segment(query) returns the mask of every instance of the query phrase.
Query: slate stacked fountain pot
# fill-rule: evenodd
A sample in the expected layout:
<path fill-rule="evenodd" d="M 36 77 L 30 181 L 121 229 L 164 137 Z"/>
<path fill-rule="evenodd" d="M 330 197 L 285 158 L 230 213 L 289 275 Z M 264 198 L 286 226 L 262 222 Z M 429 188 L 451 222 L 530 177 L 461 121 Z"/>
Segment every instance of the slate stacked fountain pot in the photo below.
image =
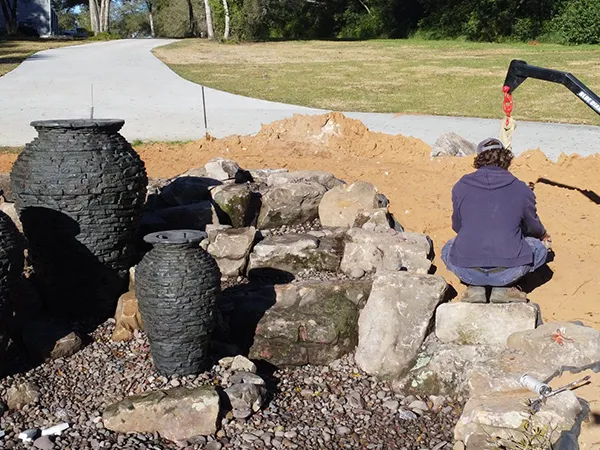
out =
<path fill-rule="evenodd" d="M 66 120 L 36 121 L 31 124 L 38 132 L 38 137 L 28 144 L 17 158 L 11 173 L 11 185 L 27 242 L 36 281 L 50 307 L 62 315 L 74 315 L 101 316 L 112 315 L 119 296 L 127 286 L 128 270 L 136 261 L 136 237 L 146 193 L 147 178 L 144 164 L 130 145 L 118 132 L 124 124 L 123 120 Z"/>
<path fill-rule="evenodd" d="M 215 326 L 216 298 L 219 291 L 221 274 L 215 259 L 198 245 L 206 237 L 206 233 L 193 230 L 173 230 L 154 233 L 145 236 L 144 240 L 153 245 L 153 249 L 148 252 L 136 267 L 135 286 L 144 327 L 149 339 L 151 353 L 157 370 L 164 375 L 182 375 L 197 374 L 209 367 L 208 354 L 211 334 Z"/>
<path fill-rule="evenodd" d="M 8 344 L 8 328 L 12 313 L 10 298 L 11 289 L 17 283 L 23 272 L 24 260 L 24 243 L 21 235 L 11 218 L 6 214 L 0 211 L 0 367 L 4 368 L 4 357 Z"/>

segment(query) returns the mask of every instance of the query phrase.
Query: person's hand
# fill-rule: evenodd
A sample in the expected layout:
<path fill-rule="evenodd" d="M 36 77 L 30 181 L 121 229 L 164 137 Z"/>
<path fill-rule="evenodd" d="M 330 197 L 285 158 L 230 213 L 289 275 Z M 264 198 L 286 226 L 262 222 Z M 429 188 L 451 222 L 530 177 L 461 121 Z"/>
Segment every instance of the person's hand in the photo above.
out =
<path fill-rule="evenodd" d="M 548 249 L 551 249 L 552 245 L 552 239 L 550 235 L 546 232 L 546 234 L 542 237 L 542 241 Z"/>

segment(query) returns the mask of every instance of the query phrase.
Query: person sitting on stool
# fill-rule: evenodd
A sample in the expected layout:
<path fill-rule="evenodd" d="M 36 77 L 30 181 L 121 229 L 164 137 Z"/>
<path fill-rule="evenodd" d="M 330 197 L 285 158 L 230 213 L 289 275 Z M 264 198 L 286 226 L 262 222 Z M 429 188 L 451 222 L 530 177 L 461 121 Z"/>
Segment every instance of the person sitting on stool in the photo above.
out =
<path fill-rule="evenodd" d="M 452 193 L 453 210 L 452 228 L 458 235 L 446 243 L 442 250 L 442 259 L 449 270 L 468 286 L 461 301 L 477 303 L 487 303 L 486 287 L 491 287 L 490 301 L 496 303 L 526 301 L 526 294 L 515 285 L 521 278 L 546 264 L 551 239 L 537 214 L 536 199 L 532 189 L 508 171 L 514 155 L 498 139 L 490 138 L 479 143 L 474 163 L 475 172 L 463 176 L 453 188 Z"/>

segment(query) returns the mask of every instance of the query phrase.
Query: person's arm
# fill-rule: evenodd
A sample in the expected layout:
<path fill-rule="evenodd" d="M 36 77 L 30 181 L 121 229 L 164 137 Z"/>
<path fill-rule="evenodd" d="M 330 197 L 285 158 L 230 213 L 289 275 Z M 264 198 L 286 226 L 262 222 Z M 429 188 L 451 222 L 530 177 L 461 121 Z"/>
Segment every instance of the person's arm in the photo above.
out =
<path fill-rule="evenodd" d="M 523 221 L 524 235 L 540 239 L 544 239 L 547 234 L 546 230 L 538 216 L 537 211 L 535 194 L 527 187 L 526 194 Z"/>
<path fill-rule="evenodd" d="M 462 224 L 460 213 L 460 203 L 457 196 L 456 192 L 456 188 L 453 188 L 452 193 L 453 214 L 452 215 L 452 229 L 457 233 L 460 231 Z"/>

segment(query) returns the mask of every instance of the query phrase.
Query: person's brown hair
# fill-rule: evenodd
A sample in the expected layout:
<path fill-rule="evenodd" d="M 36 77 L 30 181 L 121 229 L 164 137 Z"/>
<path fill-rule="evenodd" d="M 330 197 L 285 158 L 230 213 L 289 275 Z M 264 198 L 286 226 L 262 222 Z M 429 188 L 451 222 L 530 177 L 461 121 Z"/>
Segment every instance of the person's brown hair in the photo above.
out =
<path fill-rule="evenodd" d="M 475 169 L 478 169 L 485 166 L 497 166 L 508 170 L 510 166 L 514 156 L 510 150 L 506 149 L 495 149 L 491 150 L 487 150 L 482 152 L 475 157 L 473 165 Z"/>

